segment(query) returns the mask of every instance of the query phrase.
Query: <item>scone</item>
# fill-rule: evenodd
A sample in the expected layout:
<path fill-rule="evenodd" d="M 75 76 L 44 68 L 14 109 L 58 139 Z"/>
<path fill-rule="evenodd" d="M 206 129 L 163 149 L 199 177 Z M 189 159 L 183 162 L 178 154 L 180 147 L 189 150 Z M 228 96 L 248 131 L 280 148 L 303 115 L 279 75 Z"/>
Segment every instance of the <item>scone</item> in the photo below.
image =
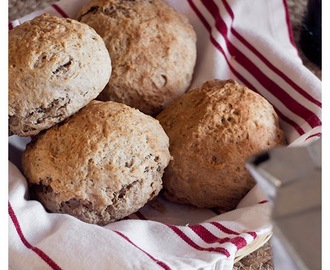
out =
<path fill-rule="evenodd" d="M 111 60 L 102 38 L 89 26 L 75 20 L 61 18 L 44 14 L 20 25 L 9 31 L 9 85 L 8 102 L 9 134 L 15 134 L 21 136 L 32 136 L 62 121 L 96 98 L 106 85 L 111 75 Z"/>
<path fill-rule="evenodd" d="M 83 6 L 78 15 L 78 20 L 92 26 L 104 40 L 113 62 L 113 72 L 108 85 L 98 98 L 102 101 L 110 100 L 127 104 L 147 114 L 154 115 L 159 112 L 173 100 L 184 93 L 190 85 L 196 60 L 196 35 L 193 27 L 189 24 L 188 19 L 160 0 L 138 0 L 134 1 L 116 0 L 92 0 Z"/>
<path fill-rule="evenodd" d="M 182 96 L 169 107 L 160 113 L 157 117 L 170 139 L 170 151 L 173 159 L 165 171 L 163 180 L 165 189 L 164 196 L 173 201 L 190 204 L 200 207 L 218 207 L 224 210 L 232 210 L 243 197 L 256 184 L 245 168 L 245 160 L 252 154 L 279 145 L 285 144 L 284 134 L 279 125 L 278 117 L 271 104 L 260 95 L 232 80 L 223 81 L 219 80 L 213 80 L 205 83 L 200 87 L 190 91 Z"/>
<path fill-rule="evenodd" d="M 162 175 L 171 157 L 169 151 L 169 141 L 167 136 L 157 120 L 141 112 L 126 105 L 109 101 L 105 102 L 94 100 L 68 119 L 39 134 L 27 147 L 22 156 L 22 167 L 30 188 L 32 198 L 39 200 L 47 209 L 53 212 L 70 214 L 85 222 L 102 225 L 122 218 L 136 211 L 158 194 L 162 187 Z"/>

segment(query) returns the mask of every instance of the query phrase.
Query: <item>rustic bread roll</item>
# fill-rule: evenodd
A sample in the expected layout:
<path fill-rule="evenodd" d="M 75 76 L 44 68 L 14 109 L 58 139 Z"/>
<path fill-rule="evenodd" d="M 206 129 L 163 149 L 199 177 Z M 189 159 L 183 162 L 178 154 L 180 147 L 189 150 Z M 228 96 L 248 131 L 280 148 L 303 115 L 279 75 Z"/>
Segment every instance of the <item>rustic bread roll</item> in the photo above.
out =
<path fill-rule="evenodd" d="M 190 84 L 196 60 L 196 35 L 193 28 L 185 17 L 160 0 L 138 0 L 134 1 L 114 0 L 90 0 L 81 10 L 78 15 L 78 20 L 92 26 L 104 40 L 113 62 L 113 72 L 109 83 L 98 99 L 121 102 L 136 108 L 147 114 L 154 115 L 174 99 L 184 93 Z"/>
<path fill-rule="evenodd" d="M 232 80 L 225 81 L 213 80 L 207 82 L 200 87 L 185 94 L 176 101 L 169 107 L 160 113 L 157 117 L 170 139 L 170 151 L 173 159 L 165 170 L 163 181 L 166 197 L 173 201 L 191 204 L 200 207 L 217 207 L 227 210 L 233 209 L 247 192 L 254 186 L 255 182 L 245 168 L 245 161 L 247 157 L 259 151 L 285 143 L 284 132 L 279 128 L 278 117 L 271 104 L 258 94 Z"/>
<path fill-rule="evenodd" d="M 111 62 L 109 54 L 101 37 L 90 27 L 75 20 L 60 18 L 44 14 L 18 26 L 9 32 L 9 95 L 8 99 L 9 133 L 21 136 L 31 136 L 60 122 L 77 111 L 98 96 L 108 82 L 111 72 Z"/>
<path fill-rule="evenodd" d="M 23 171 L 29 184 L 32 197 L 38 199 L 49 211 L 70 214 L 88 223 L 103 225 L 122 218 L 136 211 L 158 194 L 162 187 L 162 177 L 164 169 L 168 164 L 171 157 L 169 151 L 169 142 L 168 138 L 158 121 L 153 118 L 123 104 L 112 102 L 93 101 L 78 112 L 61 123 L 39 134 L 36 139 L 29 144 L 23 154 L 22 163 Z"/>

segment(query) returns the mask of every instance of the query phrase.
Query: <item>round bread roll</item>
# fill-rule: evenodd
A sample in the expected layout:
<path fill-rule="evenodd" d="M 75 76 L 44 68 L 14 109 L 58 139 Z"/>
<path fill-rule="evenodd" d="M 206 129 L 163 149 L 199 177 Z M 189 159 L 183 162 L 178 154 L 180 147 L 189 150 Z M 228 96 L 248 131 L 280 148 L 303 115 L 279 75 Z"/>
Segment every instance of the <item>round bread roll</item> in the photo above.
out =
<path fill-rule="evenodd" d="M 104 40 L 113 62 L 113 72 L 108 85 L 97 99 L 110 100 L 127 104 L 147 114 L 154 115 L 159 112 L 173 100 L 184 93 L 190 85 L 196 60 L 196 35 L 193 28 L 189 23 L 188 19 L 160 0 L 137 0 L 133 1 L 115 0 L 90 0 L 81 10 L 77 19 L 92 26 Z"/>
<path fill-rule="evenodd" d="M 207 208 L 218 207 L 224 210 L 230 210 L 236 207 L 238 203 L 255 184 L 245 167 L 245 159 L 255 153 L 275 146 L 285 144 L 284 132 L 279 128 L 278 117 L 270 103 L 260 95 L 232 80 L 223 81 L 219 80 L 214 80 L 204 83 L 201 87 L 188 92 L 181 97 L 169 107 L 160 113 L 157 117 L 170 139 L 170 151 L 173 159 L 165 171 L 163 179 L 164 195 L 170 200 Z"/>
<path fill-rule="evenodd" d="M 169 151 L 169 139 L 157 120 L 123 104 L 111 102 L 92 101 L 78 112 L 61 123 L 41 133 L 29 144 L 23 153 L 22 162 L 23 171 L 29 184 L 32 198 L 39 200 L 50 212 L 66 213 L 72 215 L 85 222 L 102 225 L 122 218 L 136 211 L 157 195 L 162 187 L 162 175 L 171 157 Z"/>
<path fill-rule="evenodd" d="M 89 26 L 75 20 L 61 18 L 44 14 L 22 24 L 9 31 L 9 95 L 8 99 L 9 133 L 21 136 L 32 136 L 62 121 L 96 98 L 108 82 L 111 72 L 111 60 L 102 38 Z"/>

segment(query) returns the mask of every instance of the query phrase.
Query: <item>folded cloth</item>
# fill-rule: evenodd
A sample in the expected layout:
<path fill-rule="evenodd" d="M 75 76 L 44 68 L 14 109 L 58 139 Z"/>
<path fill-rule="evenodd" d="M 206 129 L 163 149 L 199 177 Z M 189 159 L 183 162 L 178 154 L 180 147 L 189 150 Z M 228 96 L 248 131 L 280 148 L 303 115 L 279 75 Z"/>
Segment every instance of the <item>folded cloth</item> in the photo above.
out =
<path fill-rule="evenodd" d="M 234 262 L 263 245 L 269 238 L 272 232 L 270 217 L 271 206 L 257 186 L 250 191 L 235 210 L 221 214 L 215 209 L 198 209 L 185 205 L 180 205 L 166 201 L 160 197 L 125 219 L 102 227 L 85 223 L 71 216 L 64 214 L 47 213 L 39 202 L 29 199 L 27 183 L 20 171 L 19 157 L 28 140 L 13 136 L 8 140 L 11 154 L 9 165 L 9 266 L 13 269 L 184 269 L 232 269 Z M 191 89 L 210 79 L 234 79 L 259 93 L 272 103 L 280 117 L 280 123 L 284 130 L 290 147 L 307 144 L 321 136 L 321 81 L 303 65 L 293 41 L 286 0 L 252 0 L 248 1 L 230 0 L 188 0 L 184 1 L 166 0 L 166 2 L 188 17 L 197 34 L 198 57 Z M 45 12 L 58 16 L 74 18 L 86 0 L 62 0 L 46 8 L 9 23 L 10 29 Z"/>

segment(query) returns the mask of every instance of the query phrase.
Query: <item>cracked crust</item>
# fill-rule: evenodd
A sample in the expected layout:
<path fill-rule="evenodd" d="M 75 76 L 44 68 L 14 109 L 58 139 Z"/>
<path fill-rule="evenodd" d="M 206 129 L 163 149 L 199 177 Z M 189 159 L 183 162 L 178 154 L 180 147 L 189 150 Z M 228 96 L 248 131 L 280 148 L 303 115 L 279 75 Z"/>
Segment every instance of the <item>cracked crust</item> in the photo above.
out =
<path fill-rule="evenodd" d="M 174 102 L 171 106 L 160 113 L 157 117 L 170 139 L 170 149 L 173 159 L 165 171 L 163 180 L 166 197 L 170 200 L 194 205 L 198 207 L 217 207 L 227 211 L 235 208 L 238 203 L 255 184 L 245 167 L 245 159 L 253 154 L 285 143 L 284 133 L 279 126 L 278 117 L 271 104 L 260 95 L 232 80 L 223 81 L 219 80 L 213 80 L 205 83 L 200 87 L 190 91 Z"/>
<path fill-rule="evenodd" d="M 134 1 L 112 0 L 91 0 L 80 11 L 77 17 L 79 21 L 86 23 L 95 29 L 104 40 L 113 62 L 113 72 L 108 85 L 98 98 L 102 100 L 110 100 L 124 103 L 138 109 L 147 114 L 155 115 L 176 98 L 185 92 L 190 85 L 196 60 L 196 35 L 193 28 L 189 23 L 188 19 L 160 0 L 138 0 Z"/>
<path fill-rule="evenodd" d="M 103 225 L 122 218 L 136 211 L 158 194 L 162 187 L 162 175 L 171 157 L 169 151 L 169 141 L 167 136 L 157 120 L 123 104 L 112 102 L 103 102 L 94 100 L 78 112 L 66 120 L 41 133 L 33 139 L 24 152 L 22 158 L 23 171 L 28 181 L 32 197 L 38 199 L 49 211 L 70 214 L 86 222 Z"/>
<path fill-rule="evenodd" d="M 30 136 L 35 135 L 61 121 L 73 114 L 92 100 L 102 91 L 110 78 L 111 70 L 111 61 L 103 40 L 92 28 L 75 20 L 60 18 L 44 14 L 20 25 L 9 32 L 9 90 L 8 103 L 9 133 L 21 136 Z"/>

